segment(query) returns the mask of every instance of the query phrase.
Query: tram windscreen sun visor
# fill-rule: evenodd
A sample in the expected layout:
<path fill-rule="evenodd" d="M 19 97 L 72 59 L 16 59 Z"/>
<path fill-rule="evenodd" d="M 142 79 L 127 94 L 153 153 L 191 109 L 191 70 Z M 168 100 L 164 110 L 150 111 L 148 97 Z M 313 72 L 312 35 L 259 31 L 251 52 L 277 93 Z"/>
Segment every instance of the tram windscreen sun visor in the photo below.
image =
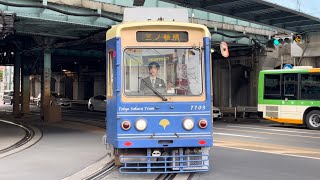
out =
<path fill-rule="evenodd" d="M 137 32 L 136 33 L 136 38 L 137 42 L 188 42 L 188 32 L 180 31 L 139 31 Z"/>

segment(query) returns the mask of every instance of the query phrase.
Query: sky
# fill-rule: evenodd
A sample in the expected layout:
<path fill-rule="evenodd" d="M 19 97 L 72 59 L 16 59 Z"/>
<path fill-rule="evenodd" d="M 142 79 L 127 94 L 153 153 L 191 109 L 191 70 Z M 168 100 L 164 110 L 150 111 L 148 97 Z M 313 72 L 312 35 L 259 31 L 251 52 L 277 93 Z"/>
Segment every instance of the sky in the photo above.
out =
<path fill-rule="evenodd" d="M 264 0 L 266 1 L 283 6 L 289 8 L 306 13 L 313 16 L 320 18 L 320 1 L 318 0 Z"/>

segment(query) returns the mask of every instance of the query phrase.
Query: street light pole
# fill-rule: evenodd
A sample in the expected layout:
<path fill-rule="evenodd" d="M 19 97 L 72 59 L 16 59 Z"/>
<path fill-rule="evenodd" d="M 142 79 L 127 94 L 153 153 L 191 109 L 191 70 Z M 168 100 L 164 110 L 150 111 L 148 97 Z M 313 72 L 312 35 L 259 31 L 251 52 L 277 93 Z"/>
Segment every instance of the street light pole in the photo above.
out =
<path fill-rule="evenodd" d="M 232 107 L 232 97 L 231 90 L 231 86 L 232 82 L 231 84 L 232 79 L 231 74 L 232 76 L 231 71 L 231 64 L 229 59 L 227 58 L 226 58 L 228 62 L 229 68 L 229 73 L 228 71 L 229 75 L 229 83 L 228 81 L 229 85 L 228 91 L 229 93 L 229 107 Z"/>
<path fill-rule="evenodd" d="M 226 42 L 222 41 L 220 44 L 220 51 L 222 56 L 225 57 L 228 62 L 229 68 L 229 107 L 232 107 L 232 103 L 231 90 L 231 79 L 232 81 L 231 72 L 231 64 L 228 58 L 229 57 L 229 53 L 228 44 Z"/>

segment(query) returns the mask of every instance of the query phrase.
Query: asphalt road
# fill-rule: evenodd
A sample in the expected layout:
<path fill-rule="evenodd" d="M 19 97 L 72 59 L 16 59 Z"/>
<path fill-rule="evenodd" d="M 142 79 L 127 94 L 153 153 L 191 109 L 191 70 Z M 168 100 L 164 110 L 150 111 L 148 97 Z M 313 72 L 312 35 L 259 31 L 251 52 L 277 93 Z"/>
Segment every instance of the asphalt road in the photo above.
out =
<path fill-rule="evenodd" d="M 298 126 L 287 126 L 265 122 L 259 123 L 250 120 L 245 122 L 228 122 L 220 121 L 214 122 L 214 146 L 210 152 L 210 171 L 205 173 L 198 173 L 194 175 L 192 179 L 245 180 L 273 179 L 294 180 L 320 180 L 320 175 L 319 171 L 320 163 L 320 131 L 314 131 Z M 104 126 L 105 113 L 97 112 L 89 112 L 73 110 L 63 111 L 63 119 L 77 121 L 89 121 Z M 134 175 L 124 175 L 114 172 L 111 179 L 148 179 L 149 176 Z M 5 111 L 10 111 L 10 105 L 0 106 L 0 110 Z M 38 111 L 35 109 L 35 113 Z"/>
<path fill-rule="evenodd" d="M 213 179 L 234 180 L 232 179 L 243 180 L 272 179 L 291 180 L 295 179 L 316 180 L 320 180 L 320 175 L 318 170 L 320 166 L 320 131 L 314 131 L 303 128 L 299 126 L 280 126 L 277 124 L 253 123 L 230 123 L 216 122 L 214 128 L 214 137 L 215 145 L 212 152 L 210 161 L 212 169 L 207 173 L 197 175 L 202 179 Z"/>

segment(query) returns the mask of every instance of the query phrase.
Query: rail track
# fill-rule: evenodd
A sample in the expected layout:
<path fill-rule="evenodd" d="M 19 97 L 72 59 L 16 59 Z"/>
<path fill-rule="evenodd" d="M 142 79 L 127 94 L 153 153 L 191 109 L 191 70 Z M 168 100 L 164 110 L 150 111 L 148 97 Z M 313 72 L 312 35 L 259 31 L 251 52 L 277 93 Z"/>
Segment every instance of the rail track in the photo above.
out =
<path fill-rule="evenodd" d="M 101 179 L 107 176 L 113 172 L 119 169 L 119 167 L 115 165 L 115 163 L 113 159 L 112 161 L 111 161 L 97 171 L 92 174 L 91 174 L 85 178 L 83 179 L 86 180 L 96 180 Z"/>
<path fill-rule="evenodd" d="M 13 150 L 14 149 L 15 149 L 25 144 L 31 140 L 34 136 L 34 132 L 33 129 L 29 128 L 29 127 L 14 123 L 9 121 L 1 120 L 0 121 L 0 122 L 13 125 L 14 126 L 16 126 L 23 129 L 26 133 L 24 137 L 20 140 L 14 144 L 10 146 L 0 150 L 0 154 L 2 154 Z"/>
<path fill-rule="evenodd" d="M 0 158 L 5 157 L 9 155 L 13 154 L 20 151 L 16 151 L 12 153 L 9 152 L 16 150 L 22 146 L 26 144 L 31 141 L 34 137 L 35 136 L 35 132 L 31 127 L 19 124 L 9 121 L 4 120 L 0 120 L 0 123 L 4 123 L 19 127 L 25 131 L 25 133 L 24 137 L 17 142 L 10 146 L 2 149 L 0 151 Z M 28 148 L 37 142 L 39 141 L 37 140 L 32 144 L 27 147 Z M 42 131 L 41 133 L 41 138 L 42 136 Z"/>
<path fill-rule="evenodd" d="M 111 161 L 107 163 L 97 170 L 83 178 L 85 180 L 93 180 L 104 179 L 108 179 L 108 175 L 109 175 L 118 170 L 120 167 L 115 165 L 115 163 L 113 159 L 112 161 Z M 101 124 L 103 121 L 100 119 L 95 120 L 91 119 L 90 120 L 86 119 L 78 119 L 76 120 L 66 119 L 66 121 L 74 122 L 88 125 L 93 126 L 100 128 L 106 128 L 105 125 Z M 175 173 L 164 173 L 157 175 L 157 177 L 153 180 L 173 180 L 179 174 Z M 182 179 L 190 180 L 193 178 L 194 174 L 195 173 L 189 173 L 189 175 L 185 176 L 188 178 L 184 178 Z M 72 114 L 70 114 L 66 113 L 65 116 L 72 116 Z"/>

